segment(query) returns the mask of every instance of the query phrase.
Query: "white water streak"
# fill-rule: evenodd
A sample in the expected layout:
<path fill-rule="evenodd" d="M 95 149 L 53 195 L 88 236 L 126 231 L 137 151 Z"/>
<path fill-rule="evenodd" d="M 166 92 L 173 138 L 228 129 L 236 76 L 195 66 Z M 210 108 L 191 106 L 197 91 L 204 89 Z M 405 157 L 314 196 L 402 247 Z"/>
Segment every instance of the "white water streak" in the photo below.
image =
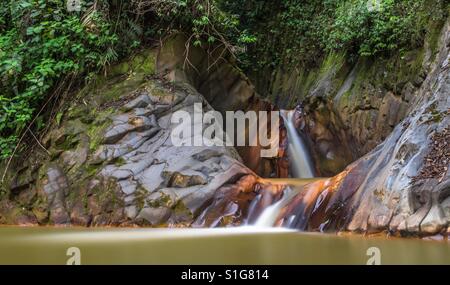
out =
<path fill-rule="evenodd" d="M 291 194 L 295 191 L 293 191 L 289 188 L 287 188 L 284 192 L 282 198 L 278 201 L 272 205 L 266 207 L 258 218 L 254 225 L 254 226 L 262 228 L 269 227 L 273 227 L 275 223 L 280 211 L 294 195 Z"/>
<path fill-rule="evenodd" d="M 314 174 L 312 165 L 306 145 L 301 136 L 298 134 L 293 121 L 293 110 L 288 112 L 282 112 L 282 116 L 284 120 L 288 134 L 289 145 L 288 149 L 289 153 L 289 157 L 292 163 L 292 175 L 296 178 L 313 178 Z"/>
<path fill-rule="evenodd" d="M 296 178 L 313 178 L 314 174 L 312 165 L 306 145 L 301 137 L 297 132 L 293 120 L 294 111 L 283 111 L 281 113 L 285 123 L 288 134 L 288 138 L 289 144 L 288 148 L 290 161 L 292 166 L 292 175 Z M 265 208 L 253 226 L 260 227 L 273 227 L 281 210 L 291 199 L 295 195 L 295 191 L 293 191 L 288 187 L 283 194 L 283 196 L 279 201 L 272 205 Z"/>

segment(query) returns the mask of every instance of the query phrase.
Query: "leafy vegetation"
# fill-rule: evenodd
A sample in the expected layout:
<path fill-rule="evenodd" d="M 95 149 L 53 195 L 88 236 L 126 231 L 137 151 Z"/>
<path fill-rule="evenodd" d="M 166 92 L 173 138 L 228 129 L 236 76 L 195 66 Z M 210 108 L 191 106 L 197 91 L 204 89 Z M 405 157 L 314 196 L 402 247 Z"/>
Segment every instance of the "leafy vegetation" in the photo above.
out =
<path fill-rule="evenodd" d="M 79 13 L 68 13 L 64 2 L 55 0 L 50 1 L 42 0 L 15 0 L 1 6 L 0 62 L 1 89 L 0 100 L 1 107 L 0 116 L 0 141 L 2 158 L 10 155 L 19 135 L 23 132 L 32 119 L 36 109 L 43 101 L 64 75 L 79 73 L 89 70 L 94 70 L 118 58 L 113 48 L 118 39 L 112 32 L 111 25 L 100 11 L 83 6 L 84 17 Z"/>
<path fill-rule="evenodd" d="M 27 132 L 35 138 L 50 118 L 56 118 L 56 112 L 48 110 L 60 97 L 63 87 L 72 82 L 81 82 L 110 64 L 127 56 L 137 49 L 174 32 L 183 32 L 188 36 L 190 44 L 223 54 L 235 56 L 246 69 L 274 68 L 278 66 L 317 65 L 326 53 L 345 50 L 351 56 L 374 56 L 413 48 L 422 44 L 428 23 L 442 21 L 448 14 L 448 0 L 264 0 L 74 0 L 82 3 L 79 11 L 68 11 L 66 0 L 6 0 L 0 7 L 0 158 L 10 157 L 22 136 Z"/>
<path fill-rule="evenodd" d="M 236 17 L 229 16 L 217 7 L 216 1 L 202 0 L 137 0 L 129 1 L 121 0 L 71 1 L 82 5 L 78 8 L 69 11 L 66 1 L 56 0 L 8 0 L 0 8 L 0 159 L 11 156 L 20 138 L 28 131 L 34 136 L 45 124 L 44 113 L 39 112 L 40 108 L 46 107 L 49 100 L 55 100 L 61 92 L 61 86 L 81 78 L 89 78 L 89 73 L 97 72 L 112 63 L 124 57 L 150 39 L 158 39 L 174 31 L 183 31 L 190 35 L 190 41 L 195 45 L 211 46 L 220 45 L 233 54 L 239 44 L 249 42 L 253 39 L 237 29 L 238 21 Z"/>
<path fill-rule="evenodd" d="M 247 29 L 257 37 L 257 42 L 252 48 L 246 58 L 247 68 L 253 67 L 257 70 L 262 67 L 286 65 L 295 66 L 301 64 L 309 66 L 317 65 L 329 52 L 338 51 L 346 51 L 350 59 L 359 56 L 377 56 L 412 49 L 422 45 L 430 23 L 443 21 L 448 13 L 448 0 L 442 0 L 304 0 L 262 1 L 231 0 L 222 2 L 225 9 L 240 16 L 242 29 Z"/>

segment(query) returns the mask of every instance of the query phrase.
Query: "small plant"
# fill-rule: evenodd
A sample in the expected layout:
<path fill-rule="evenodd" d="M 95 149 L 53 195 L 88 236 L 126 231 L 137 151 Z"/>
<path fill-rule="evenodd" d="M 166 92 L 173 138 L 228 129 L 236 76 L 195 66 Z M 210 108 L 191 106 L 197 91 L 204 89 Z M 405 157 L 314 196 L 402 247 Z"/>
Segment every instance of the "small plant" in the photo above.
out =
<path fill-rule="evenodd" d="M 93 3 L 83 6 L 80 13 L 71 13 L 66 10 L 65 1 L 49 0 L 14 0 L 3 4 L 0 10 L 0 75 L 0 144 L 1 148 L 0 157 L 5 158 L 10 156 L 17 142 L 18 136 L 23 133 L 31 121 L 36 110 L 48 96 L 64 75 L 82 73 L 88 70 L 96 70 L 118 58 L 113 48 L 118 39 L 112 31 L 111 24 L 106 21 L 105 16 L 98 10 L 92 8 Z"/>
<path fill-rule="evenodd" d="M 0 7 L 0 158 L 10 158 L 20 139 L 26 131 L 38 132 L 46 123 L 42 118 L 33 119 L 52 97 L 50 95 L 57 92 L 61 82 L 65 76 L 71 75 L 71 81 L 85 77 L 126 56 L 141 46 L 143 42 L 153 39 L 159 39 L 175 31 L 186 33 L 189 37 L 188 45 L 201 46 L 209 50 L 220 46 L 224 53 L 234 55 L 243 50 L 245 45 L 255 41 L 254 37 L 238 29 L 239 21 L 237 17 L 224 12 L 218 5 L 216 0 L 108 0 L 80 1 L 81 6 L 76 9 L 67 9 L 66 1 L 56 0 L 7 0 Z"/>
<path fill-rule="evenodd" d="M 257 39 L 245 30 L 239 30 L 240 21 L 237 15 L 225 12 L 221 5 L 222 1 L 218 0 L 132 0 L 133 6 L 138 15 L 148 15 L 149 13 L 156 16 L 159 20 L 158 25 L 152 25 L 153 36 L 160 35 L 166 35 L 173 31 L 186 33 L 189 39 L 187 45 L 201 46 L 206 49 L 214 49 L 219 47 L 233 55 L 245 49 L 245 45 L 255 42 Z"/>
<path fill-rule="evenodd" d="M 144 44 L 161 38 L 174 32 L 184 32 L 189 39 L 186 46 L 199 46 L 218 56 L 231 56 L 238 60 L 244 69 L 256 71 L 302 65 L 309 67 L 317 66 L 326 54 L 335 51 L 345 51 L 350 57 L 382 55 L 414 48 L 422 45 L 428 23 L 442 21 L 448 14 L 448 1 L 442 0 L 270 0 L 263 1 L 249 0 L 94 0 L 80 1 L 81 6 L 70 13 L 67 9 L 66 1 L 56 0 L 6 0 L 0 7 L 0 159 L 10 158 L 25 132 L 39 132 L 46 124 L 47 118 L 42 117 L 48 110 L 47 104 L 54 94 L 58 94 L 61 84 L 86 78 L 110 64 L 124 58 Z"/>
<path fill-rule="evenodd" d="M 326 54 L 337 51 L 347 53 L 349 59 L 361 56 L 381 56 L 392 53 L 413 49 L 422 45 L 430 22 L 439 22 L 446 18 L 449 10 L 448 1 L 442 0 L 326 0 L 292 0 L 274 1 L 230 0 L 221 2 L 225 10 L 240 17 L 240 30 L 247 30 L 256 36 L 257 41 L 244 57 L 247 63 L 246 70 L 267 68 L 303 65 L 307 67 L 313 67 L 319 64 Z"/>

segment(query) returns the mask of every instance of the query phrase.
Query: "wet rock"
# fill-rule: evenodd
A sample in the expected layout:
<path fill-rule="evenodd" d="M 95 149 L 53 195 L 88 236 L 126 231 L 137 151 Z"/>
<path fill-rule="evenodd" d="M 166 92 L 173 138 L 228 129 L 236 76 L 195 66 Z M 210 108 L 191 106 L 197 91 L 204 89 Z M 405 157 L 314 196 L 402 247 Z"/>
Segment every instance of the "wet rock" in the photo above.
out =
<path fill-rule="evenodd" d="M 12 195 L 15 195 L 25 190 L 29 189 L 31 185 L 35 182 L 36 176 L 30 168 L 25 168 L 21 170 L 20 170 L 13 179 L 10 186 L 10 190 Z"/>
<path fill-rule="evenodd" d="M 129 180 L 122 180 L 118 182 L 124 194 L 129 195 L 134 193 L 137 189 L 137 185 L 131 181 Z"/>
<path fill-rule="evenodd" d="M 203 185 L 207 183 L 207 182 L 202 176 L 196 175 L 188 176 L 190 175 L 183 175 L 182 173 L 176 172 L 174 173 L 165 173 L 165 176 L 169 176 L 168 187 L 181 188 L 185 188 L 198 185 Z"/>
<path fill-rule="evenodd" d="M 430 210 L 427 215 L 423 220 L 421 223 L 420 228 L 420 232 L 421 234 L 430 235 L 436 234 L 441 232 L 446 227 L 448 223 L 445 217 L 442 209 L 440 205 L 434 205 Z"/>
<path fill-rule="evenodd" d="M 355 162 L 328 183 L 312 185 L 310 190 L 295 197 L 284 209 L 285 214 L 279 219 L 294 217 L 295 222 L 292 226 L 303 229 L 316 229 L 318 225 L 326 225 L 320 229 L 332 231 L 345 230 L 359 232 L 372 232 L 387 231 L 396 235 L 434 235 L 447 230 L 449 224 L 448 207 L 448 199 L 450 192 L 448 173 L 449 160 L 446 153 L 449 149 L 448 144 L 448 128 L 450 124 L 448 92 L 450 88 L 450 73 L 442 67 L 442 63 L 448 57 L 449 48 L 443 44 L 450 36 L 450 22 L 446 23 L 440 39 L 440 50 L 426 77 L 415 94 L 415 102 L 420 102 L 413 106 L 402 124 L 395 125 L 400 121 L 396 113 L 401 112 L 402 104 L 393 93 L 385 97 L 379 113 L 390 126 L 396 125 L 390 135 L 376 148 Z M 319 211 L 310 211 L 320 201 Z M 316 193 L 327 193 L 325 197 Z"/>
<path fill-rule="evenodd" d="M 194 223 L 193 226 L 198 227 L 202 227 L 206 226 L 211 227 L 239 224 L 247 217 L 249 204 L 256 196 L 256 192 L 252 191 L 256 188 L 257 179 L 259 179 L 253 175 L 245 175 L 234 183 L 226 184 L 219 188 L 215 194 L 212 202 L 199 216 Z"/>
<path fill-rule="evenodd" d="M 65 165 L 66 166 L 70 168 L 76 165 L 80 165 L 84 164 L 87 160 L 89 151 L 88 148 L 87 143 L 85 146 L 81 146 L 74 150 L 68 150 L 61 153 L 60 157 Z"/>
<path fill-rule="evenodd" d="M 138 213 L 137 211 L 137 207 L 133 205 L 126 207 L 124 211 L 125 211 L 125 215 L 128 219 L 132 220 L 136 220 L 135 219 Z"/>
<path fill-rule="evenodd" d="M 127 134 L 134 131 L 138 132 L 142 132 L 151 129 L 152 127 L 157 128 L 154 116 L 149 117 L 141 116 L 127 116 L 125 124 L 118 120 L 114 121 L 118 123 L 110 127 L 106 132 L 104 139 L 104 144 L 115 144 Z"/>
<path fill-rule="evenodd" d="M 12 201 L 6 200 L 2 200 L 0 203 L 0 223 L 5 224 L 31 225 L 36 225 L 38 222 L 33 214 L 26 211 L 25 209 L 18 207 Z"/>
<path fill-rule="evenodd" d="M 167 208 L 163 207 L 158 207 L 160 208 L 146 208 L 142 209 L 136 219 L 143 219 L 150 223 L 152 225 L 159 225 L 167 221 L 170 216 L 171 212 L 171 210 Z"/>
<path fill-rule="evenodd" d="M 127 79 L 105 78 L 104 86 L 92 88 L 82 99 L 87 103 L 73 102 L 46 142 L 54 155 L 41 162 L 37 177 L 18 184 L 20 188 L 36 188 L 36 196 L 42 191 L 49 202 L 43 211 L 39 205 L 26 205 L 33 211 L 19 210 L 10 199 L 0 209 L 1 223 L 12 223 L 26 217 L 33 222 L 64 224 L 69 223 L 95 226 L 118 225 L 163 225 L 177 223 L 198 226 L 217 226 L 238 225 L 254 218 L 249 212 L 260 213 L 262 207 L 279 200 L 286 185 L 277 186 L 259 179 L 252 171 L 261 166 L 266 174 L 271 172 L 270 162 L 264 164 L 258 155 L 260 148 L 256 147 L 240 151 L 252 170 L 242 165 L 240 157 L 233 147 L 206 147 L 174 146 L 170 136 L 176 125 L 169 120 L 174 111 L 184 111 L 192 115 L 194 103 L 202 103 L 205 111 L 213 110 L 210 103 L 219 111 L 238 110 L 273 110 L 272 106 L 257 99 L 255 89 L 238 70 L 227 62 L 209 74 L 205 53 L 192 52 L 191 62 L 200 72 L 190 72 L 182 69 L 185 46 L 170 42 L 159 51 L 158 70 L 166 72 L 175 83 L 148 77 L 146 72 L 130 72 Z M 353 153 L 362 154 L 374 149 L 337 176 L 308 185 L 283 209 L 276 224 L 307 230 L 332 231 L 346 230 L 359 232 L 389 230 L 394 233 L 415 234 L 430 234 L 445 230 L 449 220 L 446 190 L 438 185 L 446 182 L 448 175 L 444 160 L 430 166 L 423 162 L 435 152 L 445 148 L 445 135 L 440 139 L 432 139 L 433 134 L 442 132 L 449 125 L 448 110 L 449 73 L 441 68 L 448 57 L 448 48 L 442 48 L 441 42 L 441 49 L 425 80 L 418 85 L 415 80 L 408 80 L 411 84 L 400 84 L 385 82 L 387 87 L 372 86 L 350 70 L 331 70 L 342 75 L 335 82 L 319 83 L 314 88 L 309 113 L 313 119 L 307 126 L 312 139 L 309 143 L 317 146 L 317 161 L 321 169 L 333 170 L 346 164 Z M 347 82 L 337 101 L 330 97 L 338 83 Z M 82 137 L 83 133 L 89 137 L 88 146 Z M 434 151 L 431 147 L 434 141 L 440 141 Z M 82 195 L 81 203 L 72 196 Z M 23 201 L 30 204 L 32 199 L 24 197 Z M 48 222 L 43 214 L 37 212 L 48 212 Z M 448 32 L 441 41 L 448 41 Z M 410 106 L 412 111 L 403 118 Z M 442 176 L 438 179 L 434 179 L 437 172 Z M 406 124 L 397 125 L 404 118 Z M 332 100 L 338 106 L 330 106 Z M 426 185 L 421 183 L 430 178 Z M 358 64 L 368 64 L 362 60 Z M 422 179 L 412 179 L 422 175 Z"/>
<path fill-rule="evenodd" d="M 450 197 L 448 197 L 443 201 L 442 201 L 441 205 L 443 212 L 445 218 L 446 216 L 447 222 L 450 226 Z"/>
<path fill-rule="evenodd" d="M 173 145 L 170 136 L 177 124 L 171 122 L 171 116 L 176 111 L 185 111 L 193 116 L 195 103 L 202 103 L 205 112 L 213 110 L 200 93 L 187 83 L 173 83 L 147 76 L 138 71 L 126 77 L 105 78 L 102 84 L 89 87 L 90 93 L 83 97 L 83 102 L 73 102 L 66 113 L 46 138 L 49 149 L 56 154 L 38 163 L 39 172 L 32 176 L 28 173 L 12 187 L 17 191 L 16 202 L 25 202 L 42 224 L 70 224 L 88 226 L 135 225 L 190 224 L 205 204 L 223 184 L 234 183 L 235 176 L 251 172 L 241 164 L 237 151 L 231 147 L 197 147 Z M 33 204 L 40 191 L 30 192 L 30 189 L 42 189 L 47 203 Z M 90 120 L 81 120 L 87 116 Z"/>
<path fill-rule="evenodd" d="M 74 206 L 70 214 L 70 218 L 71 224 L 77 225 L 80 226 L 89 226 L 91 221 L 91 216 L 86 213 L 85 210 L 84 206 L 82 201 L 78 201 Z"/>
<path fill-rule="evenodd" d="M 145 92 L 133 100 L 132 100 L 122 107 L 122 110 L 126 112 L 137 108 L 144 108 L 148 106 L 151 102 L 150 98 L 146 92 Z"/>
<path fill-rule="evenodd" d="M 163 179 L 162 174 L 166 166 L 165 165 L 165 164 L 160 163 L 162 164 L 155 164 L 146 169 L 140 174 L 137 177 L 137 178 L 139 182 L 147 191 L 151 192 L 155 190 L 164 182 L 164 177 Z"/>
<path fill-rule="evenodd" d="M 70 218 L 65 207 L 65 197 L 68 193 L 69 187 L 67 179 L 65 175 L 61 169 L 57 167 L 50 167 L 47 172 L 47 183 L 44 183 L 44 190 L 47 196 L 50 212 L 50 220 L 55 224 L 66 224 L 70 223 Z"/>
<path fill-rule="evenodd" d="M 199 153 L 194 154 L 194 159 L 203 162 L 214 157 L 218 157 L 222 155 L 223 154 L 219 151 L 211 149 L 206 149 L 208 150 L 204 150 Z"/>

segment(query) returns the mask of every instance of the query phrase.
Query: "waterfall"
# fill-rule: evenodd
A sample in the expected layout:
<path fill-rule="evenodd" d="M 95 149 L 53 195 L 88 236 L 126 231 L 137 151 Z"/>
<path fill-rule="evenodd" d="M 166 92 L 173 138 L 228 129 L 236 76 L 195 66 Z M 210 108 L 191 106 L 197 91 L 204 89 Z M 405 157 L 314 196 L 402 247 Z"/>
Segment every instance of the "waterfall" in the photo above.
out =
<path fill-rule="evenodd" d="M 280 200 L 264 209 L 264 210 L 258 218 L 254 225 L 254 226 L 259 227 L 272 227 L 275 223 L 277 218 L 280 211 L 293 196 L 294 191 L 293 191 L 288 187 L 285 191 L 284 189 L 283 195 Z"/>
<path fill-rule="evenodd" d="M 314 177 L 313 167 L 311 161 L 307 147 L 302 137 L 298 134 L 293 121 L 293 116 L 295 111 L 282 111 L 281 115 L 285 123 L 286 129 L 288 134 L 287 137 L 289 143 L 288 148 L 288 152 L 292 170 L 291 175 L 295 178 L 301 178 L 306 179 Z M 257 220 L 254 225 L 258 227 L 272 227 L 276 221 L 280 211 L 297 193 L 297 191 L 293 191 L 288 187 L 283 193 L 281 199 L 272 205 L 266 207 Z"/>
<path fill-rule="evenodd" d="M 289 156 L 291 162 L 292 170 L 291 174 L 296 178 L 313 178 L 314 174 L 312 165 L 308 150 L 304 141 L 302 137 L 298 134 L 294 124 L 293 119 L 294 111 L 283 111 L 281 112 L 288 134 L 288 138 L 289 144 L 288 148 Z"/>

